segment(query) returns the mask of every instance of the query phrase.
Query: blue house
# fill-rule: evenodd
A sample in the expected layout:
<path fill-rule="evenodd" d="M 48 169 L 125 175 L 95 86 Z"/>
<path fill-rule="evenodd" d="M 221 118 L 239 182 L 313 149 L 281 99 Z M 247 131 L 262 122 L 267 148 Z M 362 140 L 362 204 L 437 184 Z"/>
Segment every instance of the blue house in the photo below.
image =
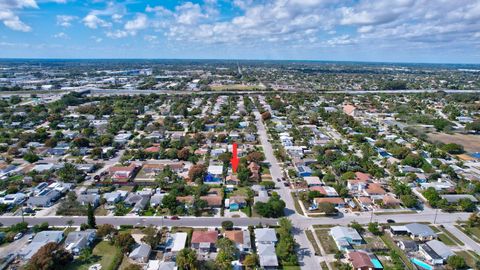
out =
<path fill-rule="evenodd" d="M 307 177 L 312 175 L 312 171 L 309 167 L 305 166 L 298 166 L 297 169 L 299 176 L 303 177 Z"/>

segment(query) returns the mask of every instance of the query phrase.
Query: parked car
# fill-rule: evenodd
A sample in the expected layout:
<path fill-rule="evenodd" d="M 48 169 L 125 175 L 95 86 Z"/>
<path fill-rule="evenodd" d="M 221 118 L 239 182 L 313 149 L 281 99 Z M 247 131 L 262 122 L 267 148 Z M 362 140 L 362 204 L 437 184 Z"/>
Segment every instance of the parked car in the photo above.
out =
<path fill-rule="evenodd" d="M 177 216 L 173 216 L 169 219 L 174 220 L 178 220 L 181 219 Z"/>
<path fill-rule="evenodd" d="M 396 223 L 395 220 L 391 219 L 387 219 L 387 223 Z"/>
<path fill-rule="evenodd" d="M 30 235 L 28 239 L 28 243 L 32 242 L 33 239 L 35 235 L 31 234 L 33 235 Z"/>
<path fill-rule="evenodd" d="M 23 233 L 20 232 L 18 233 L 14 236 L 14 241 L 18 240 L 23 237 Z"/>

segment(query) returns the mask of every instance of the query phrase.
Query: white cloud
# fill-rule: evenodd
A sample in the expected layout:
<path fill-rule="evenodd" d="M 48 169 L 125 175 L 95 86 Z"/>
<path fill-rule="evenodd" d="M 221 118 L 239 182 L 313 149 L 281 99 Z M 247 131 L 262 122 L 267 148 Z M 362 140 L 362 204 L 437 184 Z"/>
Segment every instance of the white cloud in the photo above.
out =
<path fill-rule="evenodd" d="M 147 28 L 148 24 L 148 20 L 147 15 L 139 13 L 135 18 L 135 19 L 126 22 L 125 27 L 124 25 L 125 30 L 134 32 Z"/>
<path fill-rule="evenodd" d="M 83 21 L 84 25 L 92 29 L 96 29 L 99 27 L 110 27 L 111 25 L 111 23 L 99 18 L 97 15 L 93 14 L 89 14 L 85 17 L 84 17 L 82 21 Z"/>
<path fill-rule="evenodd" d="M 70 27 L 73 21 L 79 18 L 77 16 L 65 15 L 57 15 L 56 17 L 57 21 L 57 25 L 59 25 L 63 27 Z"/>
<path fill-rule="evenodd" d="M 67 39 L 69 38 L 68 35 L 63 32 L 59 32 L 59 33 L 53 35 L 54 38 L 61 39 Z"/>
<path fill-rule="evenodd" d="M 26 8 L 39 8 L 35 0 L 0 0 L 0 21 L 2 21 L 5 26 L 13 30 L 18 31 L 27 32 L 31 31 L 31 27 L 23 22 L 15 12 L 15 11 Z"/>
<path fill-rule="evenodd" d="M 107 37 L 115 39 L 123 38 L 129 36 L 130 34 L 130 32 L 122 30 L 114 30 L 116 31 L 112 31 L 106 32 Z"/>

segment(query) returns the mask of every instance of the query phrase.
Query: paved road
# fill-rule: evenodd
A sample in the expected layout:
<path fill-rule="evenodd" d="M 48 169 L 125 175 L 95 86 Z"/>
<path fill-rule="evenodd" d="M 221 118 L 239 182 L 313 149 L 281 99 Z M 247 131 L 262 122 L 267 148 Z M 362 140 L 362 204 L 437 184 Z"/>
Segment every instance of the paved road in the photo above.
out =
<path fill-rule="evenodd" d="M 466 247 L 474 251 L 478 254 L 480 254 L 480 245 L 465 234 L 457 228 L 452 224 L 448 224 L 444 225 L 446 230 L 453 234 L 454 236 L 464 243 Z"/>
<path fill-rule="evenodd" d="M 290 189 L 286 187 L 281 183 L 277 182 L 276 179 L 283 177 L 283 173 L 274 154 L 274 152 L 268 138 L 267 132 L 264 124 L 263 124 L 261 116 L 257 109 L 255 112 L 257 131 L 265 154 L 266 160 L 270 165 L 270 173 L 277 188 L 277 191 L 282 198 L 286 202 L 286 207 L 284 211 L 287 217 L 291 219 L 294 227 L 293 230 L 294 237 L 299 246 L 297 252 L 300 265 L 302 269 L 315 269 L 319 267 L 320 263 L 309 248 L 310 246 L 309 241 L 304 232 L 306 228 L 299 223 L 304 217 L 296 213 L 293 199 L 290 193 Z"/>
<path fill-rule="evenodd" d="M 96 216 L 96 224 L 111 224 L 117 226 L 122 225 L 145 226 L 151 225 L 158 226 L 178 226 L 201 227 L 219 227 L 223 221 L 229 220 L 234 222 L 234 225 L 244 227 L 251 225 L 255 226 L 260 224 L 265 225 L 277 225 L 277 219 L 259 218 L 227 218 L 221 217 L 217 218 L 213 217 L 181 217 L 180 220 L 171 220 L 167 218 L 146 216 L 141 217 L 137 216 Z M 67 222 L 72 219 L 75 227 L 87 222 L 87 218 L 84 216 L 44 216 L 42 217 L 25 217 L 25 221 L 29 223 L 29 225 L 34 225 L 46 222 L 54 226 L 67 226 Z M 0 216 L 0 222 L 4 225 L 9 226 L 22 221 L 21 217 L 15 216 L 8 216 L 10 217 Z"/>
<path fill-rule="evenodd" d="M 18 252 L 27 244 L 28 240 L 28 238 L 33 234 L 25 234 L 23 237 L 18 240 L 14 241 L 11 243 L 7 245 L 0 247 L 0 258 L 6 258 L 8 254 L 14 254 Z"/>
<path fill-rule="evenodd" d="M 470 90 L 431 89 L 420 89 L 398 90 L 347 90 L 325 91 L 308 91 L 303 89 L 283 91 L 259 91 L 261 90 L 253 91 L 205 91 L 199 92 L 187 91 L 165 90 L 160 89 L 156 90 L 151 89 L 147 90 L 127 89 L 104 89 L 93 88 L 89 89 L 67 90 L 52 90 L 44 91 L 40 90 L 30 91 L 16 91 L 0 92 L 0 96 L 4 96 L 6 97 L 16 95 L 26 97 L 28 97 L 32 94 L 42 95 L 63 94 L 70 92 L 80 92 L 89 90 L 92 95 L 145 95 L 156 94 L 179 95 L 189 95 L 193 94 L 198 95 L 225 94 L 235 94 L 246 95 L 281 92 L 290 93 L 307 93 L 330 94 L 351 94 L 355 95 L 364 94 L 404 94 L 427 93 L 433 93 L 441 91 L 448 93 L 479 93 L 480 89 Z"/>

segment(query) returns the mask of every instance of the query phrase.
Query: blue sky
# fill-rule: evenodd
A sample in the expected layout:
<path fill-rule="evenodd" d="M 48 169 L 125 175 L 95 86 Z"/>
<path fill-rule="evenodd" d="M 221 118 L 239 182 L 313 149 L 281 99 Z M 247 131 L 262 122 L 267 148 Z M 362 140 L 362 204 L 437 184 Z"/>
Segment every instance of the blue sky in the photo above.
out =
<path fill-rule="evenodd" d="M 221 59 L 274 59 L 417 62 L 464 63 L 480 63 L 480 0 L 475 0 L 289 0 L 209 0 L 187 1 L 160 0 L 152 1 L 130 0 L 125 1 L 35 0 L 0 0 L 0 58 L 198 58 Z"/>

